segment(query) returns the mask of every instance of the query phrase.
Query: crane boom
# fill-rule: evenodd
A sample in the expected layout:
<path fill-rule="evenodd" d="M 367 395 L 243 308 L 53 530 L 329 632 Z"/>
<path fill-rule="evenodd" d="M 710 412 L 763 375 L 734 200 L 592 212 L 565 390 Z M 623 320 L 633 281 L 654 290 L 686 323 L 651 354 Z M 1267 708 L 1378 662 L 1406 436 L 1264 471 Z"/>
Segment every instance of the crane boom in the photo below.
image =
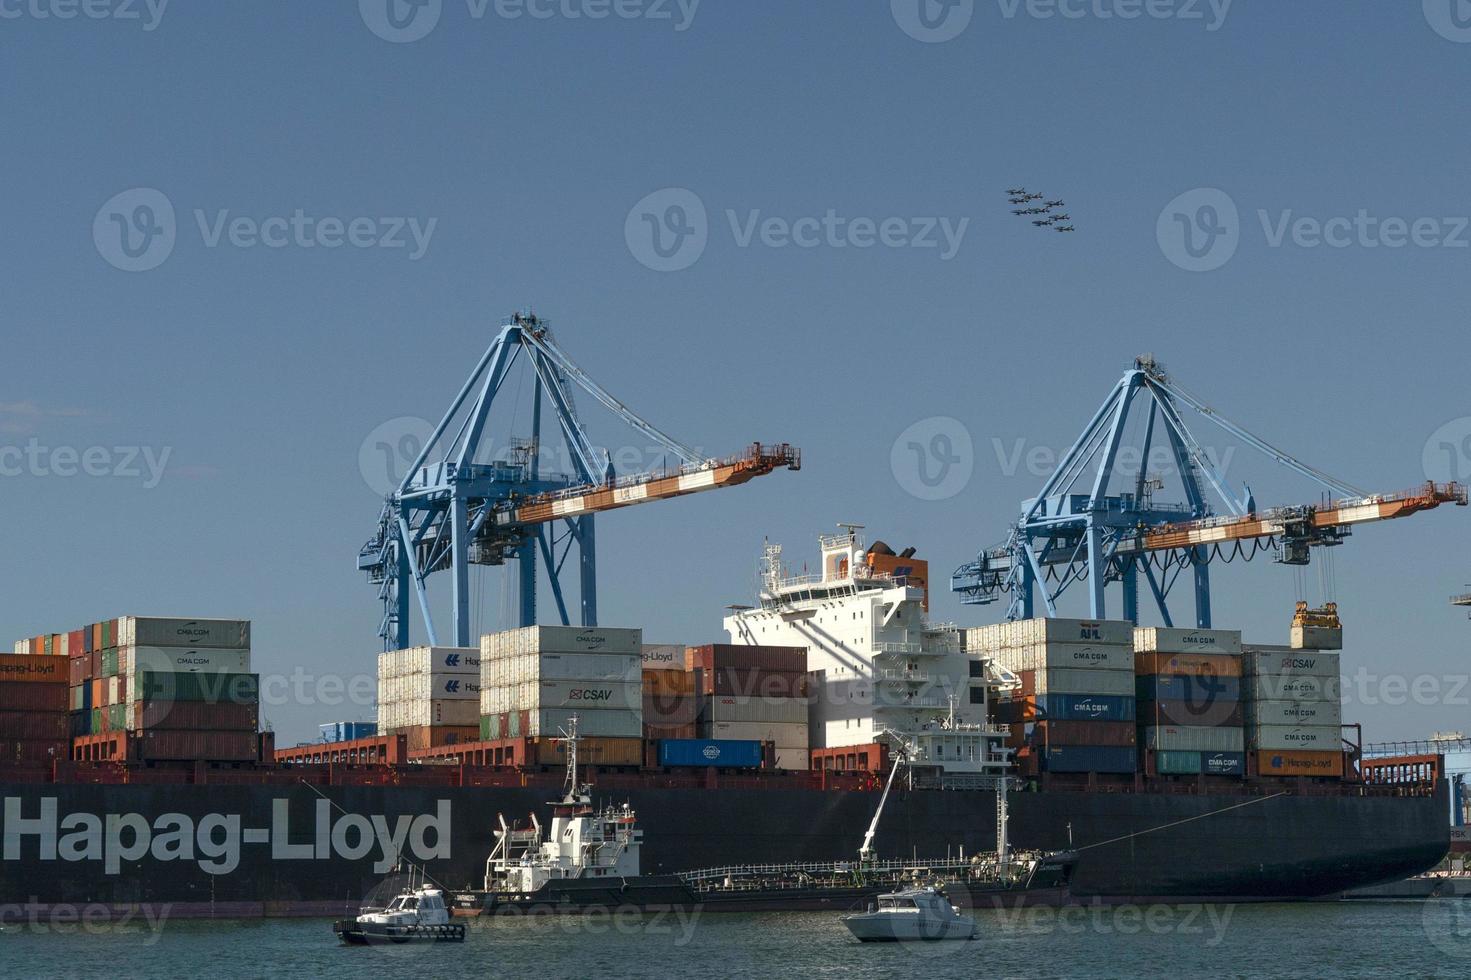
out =
<path fill-rule="evenodd" d="M 703 491 L 739 485 L 783 467 L 799 471 L 801 464 L 800 450 L 787 444 L 765 445 L 757 442 L 740 455 L 685 466 L 673 474 L 650 473 L 623 478 L 609 484 L 541 494 L 510 503 L 496 513 L 495 523 L 502 526 L 539 524 L 570 516 L 596 513 Z"/>

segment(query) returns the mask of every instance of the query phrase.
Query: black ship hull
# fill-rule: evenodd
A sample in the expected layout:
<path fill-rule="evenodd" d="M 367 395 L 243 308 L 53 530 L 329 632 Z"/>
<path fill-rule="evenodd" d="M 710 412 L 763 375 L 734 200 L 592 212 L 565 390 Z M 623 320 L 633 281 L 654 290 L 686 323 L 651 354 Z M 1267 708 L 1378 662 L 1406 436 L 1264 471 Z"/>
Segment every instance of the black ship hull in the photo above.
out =
<path fill-rule="evenodd" d="M 169 905 L 172 915 L 330 915 L 352 910 L 393 875 L 397 854 L 421 864 L 450 891 L 481 888 L 497 813 L 516 820 L 544 809 L 549 793 L 539 788 L 350 787 L 183 785 L 0 784 L 0 919 L 52 905 Z M 1315 898 L 1416 874 L 1436 865 L 1448 850 L 1447 800 L 1444 786 L 1424 796 L 1289 795 L 1272 796 L 1048 791 L 1011 796 L 1011 839 L 1015 848 L 1080 851 L 1070 891 L 1079 899 L 1253 901 Z M 853 859 L 878 799 L 875 793 L 808 790 L 639 788 L 606 793 L 607 800 L 633 804 L 644 832 L 642 871 L 653 876 L 734 864 Z M 995 846 L 995 796 L 981 791 L 911 791 L 890 798 L 875 842 L 878 855 L 900 858 L 982 853 Z"/>

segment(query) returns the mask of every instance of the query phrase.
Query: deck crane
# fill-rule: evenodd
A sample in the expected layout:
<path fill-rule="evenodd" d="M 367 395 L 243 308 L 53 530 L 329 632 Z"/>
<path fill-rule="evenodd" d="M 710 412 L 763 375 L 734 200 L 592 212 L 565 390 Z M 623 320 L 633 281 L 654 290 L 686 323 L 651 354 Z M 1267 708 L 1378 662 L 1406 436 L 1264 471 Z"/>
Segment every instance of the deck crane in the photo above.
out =
<path fill-rule="evenodd" d="M 1179 386 L 1150 355 L 1142 355 L 1117 384 L 1036 497 L 1025 501 L 1005 543 L 982 552 L 952 575 L 952 588 L 965 604 L 986 604 L 1009 595 L 1009 619 L 1032 618 L 1039 585 L 1046 616 L 1057 616 L 1056 600 L 1074 583 L 1087 582 L 1091 617 L 1104 618 L 1106 585 L 1121 583 L 1123 617 L 1138 623 L 1140 579 L 1147 585 L 1165 625 L 1174 625 L 1166 599 L 1183 572 L 1189 568 L 1194 580 L 1196 627 L 1211 627 L 1209 564 L 1214 559 L 1252 558 L 1264 550 L 1286 565 L 1307 565 L 1311 548 L 1338 546 L 1358 524 L 1408 516 L 1447 503 L 1467 505 L 1467 487 L 1458 483 L 1426 483 L 1403 493 L 1369 494 L 1301 462 L 1230 421 Z M 1289 469 L 1322 485 L 1327 491 L 1321 504 L 1259 509 L 1248 487 L 1238 494 L 1185 425 L 1182 405 Z M 1186 502 L 1162 505 L 1152 498 L 1161 481 L 1150 479 L 1142 462 L 1127 492 L 1108 492 L 1132 410 L 1148 409 L 1138 459 L 1146 462 L 1160 428 L 1183 484 Z"/>
<path fill-rule="evenodd" d="M 787 444 L 751 444 L 743 453 L 723 459 L 708 459 L 648 423 L 583 372 L 557 345 L 546 322 L 529 312 L 515 315 L 500 330 L 394 492 L 386 497 L 374 535 L 361 549 L 356 564 L 378 588 L 384 611 L 379 630 L 386 650 L 410 646 L 410 600 L 416 598 L 429 644 L 439 644 L 426 583 L 434 572 L 450 571 L 452 624 L 446 639 L 455 646 L 470 645 L 470 566 L 519 562 L 519 624 L 535 624 L 538 557 L 542 560 L 562 624 L 571 623 L 562 586 L 563 567 L 577 545 L 581 626 L 597 624 L 594 515 L 604 511 L 743 483 L 783 467 L 800 469 L 800 451 Z M 679 461 L 665 471 L 618 475 L 608 453 L 592 444 L 572 400 L 574 385 Z M 518 360 L 529 367 L 534 385 L 529 438 L 515 440 L 496 460 L 484 461 L 491 448 L 485 433 L 493 408 L 508 416 L 515 403 L 505 384 Z M 571 462 L 571 474 L 543 472 L 542 405 L 549 405 Z"/>

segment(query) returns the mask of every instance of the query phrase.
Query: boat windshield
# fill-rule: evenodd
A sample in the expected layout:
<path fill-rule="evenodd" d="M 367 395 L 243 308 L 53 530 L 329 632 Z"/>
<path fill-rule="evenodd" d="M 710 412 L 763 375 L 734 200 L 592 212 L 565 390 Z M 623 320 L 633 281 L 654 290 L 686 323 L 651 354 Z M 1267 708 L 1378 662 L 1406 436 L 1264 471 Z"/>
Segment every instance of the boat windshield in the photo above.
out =
<path fill-rule="evenodd" d="M 900 898 L 882 897 L 879 901 L 879 905 L 880 909 L 911 909 L 916 908 L 916 904 L 913 899 L 905 898 Z"/>
<path fill-rule="evenodd" d="M 389 907 L 389 911 L 404 911 L 415 910 L 418 905 L 418 898 L 415 896 L 399 896 Z"/>

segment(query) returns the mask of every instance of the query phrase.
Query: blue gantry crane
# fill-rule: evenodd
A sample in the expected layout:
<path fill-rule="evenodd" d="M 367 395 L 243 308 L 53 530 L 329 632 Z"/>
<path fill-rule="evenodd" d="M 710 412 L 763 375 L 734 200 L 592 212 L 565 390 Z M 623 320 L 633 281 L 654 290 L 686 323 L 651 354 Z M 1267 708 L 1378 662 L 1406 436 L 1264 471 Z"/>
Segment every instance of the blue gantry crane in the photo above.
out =
<path fill-rule="evenodd" d="M 1057 616 L 1057 599 L 1073 584 L 1087 583 L 1090 616 L 1104 619 L 1106 586 L 1121 585 L 1123 617 L 1138 623 L 1140 580 L 1147 586 L 1166 626 L 1175 624 L 1167 598 L 1187 569 L 1193 582 L 1196 627 L 1211 627 L 1209 564 L 1216 559 L 1252 558 L 1264 550 L 1286 565 L 1308 565 L 1311 548 L 1340 545 L 1355 524 L 1401 517 L 1448 503 L 1467 505 L 1467 489 L 1461 484 L 1424 484 L 1406 493 L 1368 494 L 1298 460 L 1227 419 L 1179 386 L 1151 356 L 1144 355 L 1125 373 L 1036 497 L 1025 501 L 1005 543 L 980 553 L 952 575 L 952 588 L 965 604 L 986 604 L 1008 596 L 1008 619 L 1026 619 L 1036 615 L 1036 594 L 1040 591 L 1046 616 Z M 1272 460 L 1325 487 L 1326 496 L 1320 505 L 1278 507 L 1260 512 L 1248 487 L 1238 492 L 1186 426 L 1182 405 Z M 1163 482 L 1150 476 L 1145 465 L 1157 440 L 1167 447 L 1184 487 L 1185 501 L 1164 504 L 1152 498 Z M 1135 412 L 1144 413 L 1138 471 L 1126 489 L 1111 491 L 1126 431 Z"/>
<path fill-rule="evenodd" d="M 708 459 L 648 423 L 582 371 L 557 345 L 546 322 L 529 312 L 513 315 L 483 355 L 396 490 L 386 498 L 375 533 L 358 554 L 357 565 L 378 588 L 384 611 L 379 630 L 386 650 L 409 647 L 411 606 L 417 603 L 429 644 L 440 644 L 426 585 L 433 572 L 451 572 L 451 645 L 470 645 L 470 566 L 519 563 L 519 626 L 537 622 L 538 563 L 542 564 L 562 624 L 571 623 L 562 579 L 572 548 L 576 545 L 581 626 L 597 625 L 594 515 L 598 512 L 741 483 L 780 468 L 800 469 L 800 452 L 789 445 L 751 444 L 744 453 L 724 459 Z M 620 420 L 658 445 L 679 462 L 659 472 L 616 474 L 609 452 L 594 445 L 579 417 L 572 388 L 581 388 Z M 519 360 L 529 367 L 534 386 L 529 434 L 489 461 L 488 423 L 498 405 L 507 414 L 505 383 Z M 570 460 L 571 472 L 546 472 L 543 467 L 543 405 L 549 408 Z"/>

